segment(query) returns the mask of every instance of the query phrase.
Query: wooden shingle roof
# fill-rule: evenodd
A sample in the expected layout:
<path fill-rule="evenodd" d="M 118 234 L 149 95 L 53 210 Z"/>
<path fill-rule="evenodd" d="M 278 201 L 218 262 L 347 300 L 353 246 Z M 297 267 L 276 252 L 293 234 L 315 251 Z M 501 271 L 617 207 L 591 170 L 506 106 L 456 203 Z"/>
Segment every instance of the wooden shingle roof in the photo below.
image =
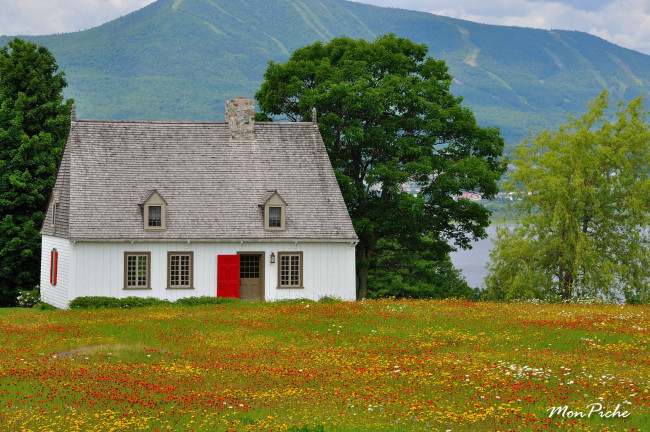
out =
<path fill-rule="evenodd" d="M 60 192 L 55 228 L 51 227 L 52 207 L 51 203 L 41 233 L 76 240 L 304 240 L 353 240 L 357 239 L 317 126 L 311 123 L 256 123 L 254 127 L 255 141 L 233 141 L 226 122 L 147 122 L 92 120 L 73 121 L 55 186 Z M 265 231 L 260 203 L 269 191 L 277 191 L 287 203 L 286 231 Z M 166 201 L 167 226 L 165 231 L 145 231 L 143 227 L 142 200 L 155 189 Z"/>

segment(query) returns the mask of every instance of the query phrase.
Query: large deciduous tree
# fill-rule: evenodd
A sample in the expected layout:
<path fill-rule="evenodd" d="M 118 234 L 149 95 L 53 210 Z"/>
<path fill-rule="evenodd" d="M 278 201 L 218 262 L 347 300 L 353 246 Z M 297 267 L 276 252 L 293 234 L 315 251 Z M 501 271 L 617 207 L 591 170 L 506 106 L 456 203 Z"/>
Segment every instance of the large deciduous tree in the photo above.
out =
<path fill-rule="evenodd" d="M 642 102 L 639 98 L 626 105 L 620 102 L 616 113 L 609 112 L 609 94 L 605 91 L 590 104 L 589 112 L 578 118 L 572 117 L 557 132 L 543 131 L 520 145 L 513 157 L 516 169 L 509 179 L 510 187 L 519 191 L 523 198 L 519 203 L 520 223 L 512 229 L 499 229 L 495 248 L 492 253 L 486 284 L 489 294 L 496 299 L 531 298 L 570 300 L 583 297 L 613 300 L 625 297 L 629 302 L 648 301 L 650 277 L 650 132 Z"/>
<path fill-rule="evenodd" d="M 263 115 L 284 116 L 292 121 L 311 120 L 313 106 L 317 108 L 319 127 L 360 242 L 357 248 L 357 297 L 367 297 L 368 272 L 372 268 L 382 268 L 382 264 L 373 261 L 381 253 L 385 269 L 407 266 L 407 262 L 397 263 L 391 257 L 420 255 L 449 275 L 453 275 L 448 265 L 449 239 L 462 248 L 469 247 L 471 240 L 485 237 L 485 228 L 489 222 L 489 212 L 480 204 L 463 199 L 453 199 L 464 191 L 478 191 L 488 198 L 498 192 L 497 183 L 505 168 L 501 160 L 503 141 L 497 129 L 479 127 L 471 111 L 461 105 L 462 99 L 450 93 L 451 77 L 444 62 L 427 56 L 427 46 L 388 34 L 372 42 L 341 37 L 326 43 L 318 42 L 295 51 L 285 64 L 270 63 L 265 74 L 265 80 L 256 96 Z M 420 193 L 415 196 L 401 189 L 410 182 L 420 186 Z M 425 272 L 419 272 L 426 281 Z"/>
<path fill-rule="evenodd" d="M 0 50 L 0 305 L 6 306 L 15 304 L 18 289 L 30 289 L 38 284 L 40 272 L 40 230 L 69 127 L 72 100 L 63 101 L 62 91 L 67 85 L 63 71 L 59 73 L 57 64 L 51 53 L 44 47 L 16 38 Z"/>

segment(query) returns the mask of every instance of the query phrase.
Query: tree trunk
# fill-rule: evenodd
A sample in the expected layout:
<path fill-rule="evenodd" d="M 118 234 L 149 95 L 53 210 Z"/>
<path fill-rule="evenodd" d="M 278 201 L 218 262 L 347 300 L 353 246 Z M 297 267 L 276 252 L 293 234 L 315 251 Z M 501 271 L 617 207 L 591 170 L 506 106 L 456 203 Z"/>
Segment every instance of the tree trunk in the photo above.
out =
<path fill-rule="evenodd" d="M 571 271 L 566 271 L 561 264 L 559 271 L 559 289 L 562 301 L 568 301 L 572 298 L 572 294 L 573 276 Z"/>
<path fill-rule="evenodd" d="M 367 298 L 368 290 L 368 278 L 370 261 L 377 244 L 377 239 L 373 238 L 370 242 L 373 244 L 364 246 L 360 245 L 357 246 L 356 266 L 357 280 L 356 288 L 357 294 L 357 300 L 361 300 Z"/>
<path fill-rule="evenodd" d="M 357 300 L 361 300 L 367 298 L 367 286 L 369 269 L 367 265 L 357 269 L 357 287 L 356 285 L 357 293 Z"/>

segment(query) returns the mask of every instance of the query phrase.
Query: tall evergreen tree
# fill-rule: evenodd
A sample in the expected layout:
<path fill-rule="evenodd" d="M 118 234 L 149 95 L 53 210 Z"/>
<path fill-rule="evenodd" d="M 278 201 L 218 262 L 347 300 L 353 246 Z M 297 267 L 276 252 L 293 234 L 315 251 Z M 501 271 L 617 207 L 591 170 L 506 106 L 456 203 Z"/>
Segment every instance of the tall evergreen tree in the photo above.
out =
<path fill-rule="evenodd" d="M 427 46 L 387 34 L 373 42 L 340 37 L 325 44 L 318 42 L 296 50 L 285 64 L 270 63 L 260 90 L 256 94 L 262 113 L 268 115 L 283 115 L 292 120 L 311 119 L 313 106 L 317 108 L 319 128 L 360 241 L 357 247 L 357 298 L 367 297 L 369 272 L 375 270 L 374 282 L 391 280 L 395 259 L 401 255 L 420 256 L 412 270 L 403 274 L 401 280 L 409 279 L 407 292 L 416 289 L 417 285 L 456 276 L 449 263 L 450 240 L 460 247 L 469 247 L 470 240 L 485 237 L 485 228 L 489 223 L 489 211 L 479 204 L 464 199 L 456 200 L 452 197 L 466 191 L 477 191 L 490 199 L 498 190 L 497 181 L 506 169 L 502 159 L 503 141 L 497 129 L 479 127 L 471 110 L 462 106 L 462 99 L 450 93 L 451 78 L 444 62 L 427 56 Z M 421 193 L 415 196 L 402 190 L 402 186 L 409 181 L 421 186 Z M 427 274 L 417 262 L 426 258 L 428 265 L 438 268 L 434 274 Z M 381 264 L 377 259 L 382 254 Z"/>
<path fill-rule="evenodd" d="M 62 90 L 67 86 L 64 73 L 59 71 L 54 57 L 47 48 L 16 38 L 0 50 L 0 306 L 10 306 L 15 304 L 18 289 L 30 289 L 38 284 L 40 271 L 40 230 L 69 128 L 72 100 L 64 101 Z"/>

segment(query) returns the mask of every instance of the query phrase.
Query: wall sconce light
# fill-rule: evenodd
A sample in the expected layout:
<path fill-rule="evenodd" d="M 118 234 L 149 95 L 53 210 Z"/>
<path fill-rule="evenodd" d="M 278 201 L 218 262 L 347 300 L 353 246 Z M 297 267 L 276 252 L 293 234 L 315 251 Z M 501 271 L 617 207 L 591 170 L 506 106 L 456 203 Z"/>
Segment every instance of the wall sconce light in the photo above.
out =
<path fill-rule="evenodd" d="M 275 263 L 275 255 L 273 251 L 270 256 L 270 263 Z"/>

